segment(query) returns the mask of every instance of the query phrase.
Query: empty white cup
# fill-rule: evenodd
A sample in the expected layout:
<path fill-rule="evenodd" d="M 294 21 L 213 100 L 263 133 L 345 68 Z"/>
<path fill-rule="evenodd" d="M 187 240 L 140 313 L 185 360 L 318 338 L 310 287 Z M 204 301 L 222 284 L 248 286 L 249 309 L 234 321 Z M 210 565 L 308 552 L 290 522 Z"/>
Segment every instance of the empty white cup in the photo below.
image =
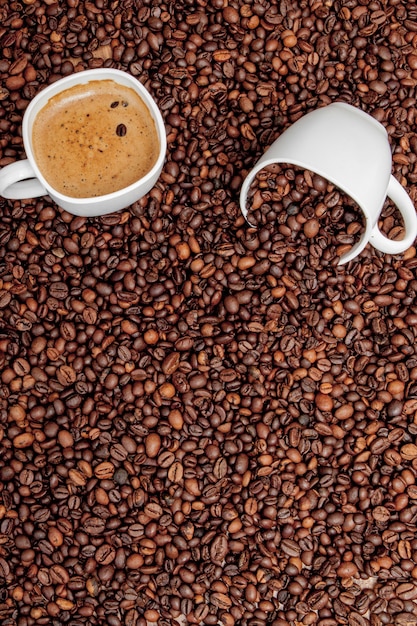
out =
<path fill-rule="evenodd" d="M 385 128 L 371 116 L 352 106 L 344 103 L 333 103 L 305 115 L 293 124 L 270 146 L 247 176 L 241 188 L 240 199 L 241 210 L 248 223 L 248 196 L 249 188 L 258 172 L 269 165 L 280 163 L 293 165 L 316 173 L 335 185 L 354 200 L 362 211 L 364 218 L 364 231 L 360 239 L 340 260 L 339 264 L 344 264 L 356 257 L 369 242 L 382 253 L 397 254 L 403 252 L 413 244 L 417 235 L 417 216 L 413 203 L 405 190 L 391 173 L 392 160 L 390 146 Z M 403 218 L 405 234 L 402 240 L 391 240 L 379 230 L 378 221 L 387 196 L 395 203 Z"/>

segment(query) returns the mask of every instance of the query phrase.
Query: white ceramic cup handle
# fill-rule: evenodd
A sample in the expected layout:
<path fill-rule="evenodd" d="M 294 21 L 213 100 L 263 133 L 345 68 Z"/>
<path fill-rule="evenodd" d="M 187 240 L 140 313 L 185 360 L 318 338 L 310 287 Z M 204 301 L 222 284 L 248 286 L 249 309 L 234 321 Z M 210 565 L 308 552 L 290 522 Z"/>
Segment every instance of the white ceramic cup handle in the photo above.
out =
<path fill-rule="evenodd" d="M 398 254 L 403 252 L 409 248 L 414 242 L 417 236 L 417 216 L 415 208 L 408 194 L 404 188 L 393 175 L 391 175 L 388 188 L 387 195 L 394 203 L 401 213 L 404 223 L 405 235 L 403 239 L 399 240 L 391 240 L 380 231 L 377 224 L 373 228 L 370 239 L 370 243 L 381 252 L 392 254 Z"/>
<path fill-rule="evenodd" d="M 22 160 L 8 165 L 0 170 L 0 196 L 9 199 L 27 199 L 42 196 L 48 193 L 36 176 L 28 160 Z"/>

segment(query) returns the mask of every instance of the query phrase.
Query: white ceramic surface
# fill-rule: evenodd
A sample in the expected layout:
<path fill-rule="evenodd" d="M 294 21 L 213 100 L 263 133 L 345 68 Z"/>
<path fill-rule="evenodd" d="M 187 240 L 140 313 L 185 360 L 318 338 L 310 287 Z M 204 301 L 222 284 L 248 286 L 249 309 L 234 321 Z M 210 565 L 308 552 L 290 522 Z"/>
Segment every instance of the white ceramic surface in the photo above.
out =
<path fill-rule="evenodd" d="M 0 196 L 11 199 L 24 199 L 42 196 L 47 194 L 61 207 L 72 214 L 81 216 L 92 217 L 107 214 L 125 208 L 141 198 L 152 189 L 158 179 L 162 169 L 166 153 L 166 136 L 164 123 L 160 112 L 155 102 L 147 90 L 137 79 L 126 72 L 114 69 L 99 68 L 74 73 L 59 80 L 42 90 L 29 104 L 23 118 L 22 127 L 23 140 L 27 159 L 13 163 L 0 170 Z M 64 90 L 79 84 L 84 84 L 92 80 L 112 80 L 135 90 L 146 104 L 155 122 L 160 144 L 159 156 L 154 166 L 146 175 L 134 183 L 122 189 L 112 193 L 92 198 L 73 198 L 65 195 L 53 189 L 47 182 L 38 168 L 34 157 L 31 138 L 33 121 L 38 113 L 50 98 Z"/>
<path fill-rule="evenodd" d="M 391 173 L 391 152 L 387 134 L 384 127 L 371 116 L 352 106 L 344 103 L 333 103 L 305 115 L 288 128 L 266 151 L 245 179 L 240 194 L 240 206 L 243 214 L 248 222 L 248 213 L 247 198 L 250 186 L 258 172 L 266 166 L 277 163 L 287 163 L 317 173 L 338 187 L 355 201 L 363 212 L 365 229 L 360 241 L 339 260 L 341 265 L 355 258 L 364 248 L 368 242 L 383 253 L 396 254 L 403 252 L 412 245 L 417 235 L 417 215 L 413 204 L 408 194 Z M 393 201 L 400 211 L 404 221 L 405 235 L 402 240 L 395 241 L 388 238 L 379 230 L 377 223 L 387 196 Z"/>

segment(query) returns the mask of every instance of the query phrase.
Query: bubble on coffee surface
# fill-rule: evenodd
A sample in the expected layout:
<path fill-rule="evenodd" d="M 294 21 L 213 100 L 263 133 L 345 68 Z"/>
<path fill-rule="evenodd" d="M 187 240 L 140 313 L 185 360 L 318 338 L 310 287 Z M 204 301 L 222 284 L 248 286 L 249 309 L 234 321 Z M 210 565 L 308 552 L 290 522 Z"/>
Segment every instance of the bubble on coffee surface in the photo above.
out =
<path fill-rule="evenodd" d="M 256 227 L 261 226 L 273 228 L 289 247 L 303 244 L 307 246 L 317 245 L 326 251 L 326 256 L 336 262 L 359 241 L 364 231 L 364 217 L 362 211 L 354 200 L 326 179 L 316 173 L 288 164 L 272 164 L 259 171 L 250 186 L 247 198 L 248 221 Z"/>

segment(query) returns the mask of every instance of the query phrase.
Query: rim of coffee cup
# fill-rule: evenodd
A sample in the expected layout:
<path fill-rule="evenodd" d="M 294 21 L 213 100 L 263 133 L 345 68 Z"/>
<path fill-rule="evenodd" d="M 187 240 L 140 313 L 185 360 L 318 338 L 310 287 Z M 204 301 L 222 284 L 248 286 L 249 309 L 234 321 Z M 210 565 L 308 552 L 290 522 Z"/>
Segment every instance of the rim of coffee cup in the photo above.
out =
<path fill-rule="evenodd" d="M 257 174 L 263 169 L 271 165 L 280 164 L 286 164 L 306 170 L 318 175 L 337 187 L 339 190 L 349 196 L 356 204 L 360 210 L 363 220 L 364 230 L 359 240 L 344 254 L 340 258 L 339 265 L 345 264 L 360 254 L 365 248 L 371 236 L 373 225 L 363 208 L 357 197 L 349 191 L 334 178 L 330 177 L 318 168 L 315 168 L 310 165 L 294 159 L 289 160 L 282 158 L 265 158 L 261 157 L 260 161 L 253 167 L 246 177 L 242 185 L 239 199 L 241 211 L 247 223 L 254 228 L 258 227 L 251 223 L 248 217 L 249 210 L 247 208 L 247 204 L 249 188 Z"/>
<path fill-rule="evenodd" d="M 88 208 L 88 206 L 104 200 L 109 201 L 133 190 L 139 185 L 146 186 L 161 170 L 166 157 L 167 143 L 165 127 L 161 112 L 152 96 L 145 86 L 135 77 L 127 72 L 113 68 L 98 68 L 84 70 L 66 76 L 49 85 L 39 92 L 29 104 L 25 112 L 22 123 L 22 133 L 27 157 L 31 164 L 36 176 L 45 188 L 47 193 L 51 192 L 57 201 L 70 202 L 75 206 Z M 43 108 L 50 98 L 66 89 L 79 84 L 86 84 L 92 80 L 113 80 L 125 86 L 135 88 L 149 110 L 155 123 L 159 141 L 159 153 L 156 162 L 146 174 L 130 185 L 116 191 L 98 196 L 86 197 L 75 197 L 61 193 L 52 186 L 45 178 L 37 165 L 32 146 L 31 128 L 34 120 L 39 111 Z"/>

